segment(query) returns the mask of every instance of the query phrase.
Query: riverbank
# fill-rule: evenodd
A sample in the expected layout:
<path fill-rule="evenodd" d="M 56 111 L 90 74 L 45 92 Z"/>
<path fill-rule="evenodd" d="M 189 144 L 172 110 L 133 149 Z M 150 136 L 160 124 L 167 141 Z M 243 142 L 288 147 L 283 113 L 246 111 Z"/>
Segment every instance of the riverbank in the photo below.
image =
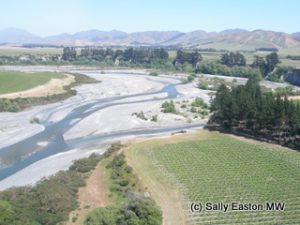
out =
<path fill-rule="evenodd" d="M 101 71 L 85 71 L 86 75 L 101 82 L 74 87 L 78 95 L 56 103 L 36 107 L 17 113 L 0 113 L 1 129 L 0 138 L 1 142 L 0 157 L 2 166 L 20 162 L 15 161 L 16 155 L 22 162 L 29 156 L 37 154 L 46 148 L 50 148 L 54 137 L 49 131 L 49 127 L 55 127 L 53 135 L 58 135 L 62 132 L 61 140 L 66 142 L 65 152 L 45 158 L 32 163 L 0 182 L 0 187 L 5 188 L 16 185 L 32 184 L 44 176 L 48 176 L 62 169 L 66 169 L 75 157 L 79 157 L 104 143 L 102 137 L 112 134 L 111 140 L 140 136 L 159 135 L 176 131 L 176 127 L 180 127 L 203 126 L 206 121 L 199 118 L 189 121 L 184 114 L 166 114 L 161 112 L 161 104 L 169 98 L 168 91 L 161 91 L 165 86 L 181 83 L 179 78 L 171 76 L 149 76 L 138 71 L 134 74 L 125 71 L 121 74 L 117 71 L 101 73 Z M 183 100 L 193 100 L 201 91 L 194 83 L 175 86 L 183 91 L 177 93 L 174 100 L 178 108 Z M 147 121 L 137 117 L 132 113 L 143 111 L 147 117 Z M 41 124 L 31 124 L 30 120 L 34 117 L 38 118 Z M 19 143 L 23 140 L 29 140 L 27 144 L 19 148 Z M 29 141 L 34 134 L 38 135 L 33 143 Z M 157 122 L 151 121 L 151 116 L 157 115 Z M 86 143 L 84 138 L 92 138 Z M 14 149 L 8 147 L 15 143 Z"/>

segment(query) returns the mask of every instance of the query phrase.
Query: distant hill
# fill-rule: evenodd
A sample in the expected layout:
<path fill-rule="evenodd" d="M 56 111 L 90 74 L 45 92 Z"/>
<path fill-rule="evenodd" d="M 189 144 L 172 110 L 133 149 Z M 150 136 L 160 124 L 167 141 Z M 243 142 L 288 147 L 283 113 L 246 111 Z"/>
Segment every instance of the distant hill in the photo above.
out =
<path fill-rule="evenodd" d="M 21 44 L 36 43 L 41 43 L 43 42 L 42 38 L 39 37 L 25 30 L 13 28 L 8 28 L 0 31 L 0 44 L 7 43 Z"/>
<path fill-rule="evenodd" d="M 146 31 L 144 32 L 137 32 L 129 34 L 125 37 L 116 39 L 118 40 L 115 41 L 120 44 L 129 44 L 127 45 L 133 44 L 137 45 L 141 44 L 150 45 L 156 45 L 180 36 L 184 34 L 184 33 L 177 31 Z"/>
<path fill-rule="evenodd" d="M 300 41 L 300 32 L 295 32 L 297 33 L 293 33 L 292 36 L 293 38 L 299 41 Z"/>
<path fill-rule="evenodd" d="M 72 35 L 73 34 L 68 34 L 66 33 L 54 36 L 47 37 L 45 38 L 46 42 L 50 44 L 65 45 L 93 45 L 102 42 L 112 43 L 115 39 L 125 37 L 127 36 L 127 33 L 120 31 L 114 30 L 110 31 L 88 30 L 86 31 L 78 32 Z"/>
<path fill-rule="evenodd" d="M 219 32 L 208 32 L 200 30 L 185 33 L 178 31 L 151 31 L 128 33 L 122 31 L 114 30 L 109 31 L 91 30 L 83 31 L 72 34 L 67 34 L 67 33 L 43 38 L 20 29 L 11 28 L 0 31 L 0 44 L 6 43 L 13 44 L 43 44 L 58 45 L 81 46 L 91 45 L 100 46 L 109 46 L 113 45 L 130 46 L 174 46 L 200 48 L 209 48 L 235 50 L 254 50 L 257 48 L 271 48 L 286 49 L 300 46 L 300 33 L 289 34 L 280 32 L 261 30 L 248 31 L 243 29 L 229 29 Z"/>
<path fill-rule="evenodd" d="M 240 30 L 228 30 L 217 33 L 210 33 L 202 31 L 188 33 L 184 35 L 177 39 L 164 43 L 166 45 L 180 45 L 184 47 L 212 48 L 221 49 L 229 49 L 236 50 L 240 49 L 249 50 L 253 50 L 257 48 L 291 48 L 300 45 L 300 42 L 296 40 L 293 36 L 285 33 L 279 32 L 259 30 L 252 31 Z"/>

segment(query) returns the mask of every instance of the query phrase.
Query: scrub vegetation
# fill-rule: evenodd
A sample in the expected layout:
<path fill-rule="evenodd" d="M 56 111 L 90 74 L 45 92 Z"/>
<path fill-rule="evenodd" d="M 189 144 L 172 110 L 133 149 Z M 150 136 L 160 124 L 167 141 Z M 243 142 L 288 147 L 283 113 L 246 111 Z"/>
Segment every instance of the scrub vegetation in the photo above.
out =
<path fill-rule="evenodd" d="M 160 225 L 162 222 L 162 215 L 160 210 L 151 198 L 143 193 L 139 192 L 138 185 L 138 181 L 132 172 L 132 168 L 127 165 L 124 155 L 120 151 L 122 145 L 119 143 L 115 143 L 102 155 L 93 154 L 89 157 L 75 161 L 68 171 L 61 171 L 51 177 L 43 179 L 34 186 L 30 186 L 13 188 L 0 192 L 0 207 L 1 211 L 0 218 L 0 225 L 7 225 L 9 224 L 20 225 L 28 224 L 33 225 L 53 225 L 62 224 L 67 221 L 70 213 L 79 207 L 78 202 L 78 192 L 79 188 L 85 186 L 86 180 L 99 163 L 104 163 L 107 174 L 107 180 L 110 191 L 112 200 L 112 204 L 107 207 L 94 209 L 85 219 L 84 224 L 89 225 L 112 225 L 123 224 L 121 225 L 137 224 Z M 73 216 L 72 221 L 76 222 L 78 218 Z"/>

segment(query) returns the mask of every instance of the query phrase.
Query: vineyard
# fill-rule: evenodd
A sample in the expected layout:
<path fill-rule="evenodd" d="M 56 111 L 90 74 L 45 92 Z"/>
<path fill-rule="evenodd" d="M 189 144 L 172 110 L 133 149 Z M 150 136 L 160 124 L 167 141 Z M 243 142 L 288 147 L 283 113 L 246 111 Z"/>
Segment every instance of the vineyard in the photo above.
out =
<path fill-rule="evenodd" d="M 300 224 L 300 154 L 298 152 L 275 146 L 252 141 L 248 142 L 217 133 L 202 132 L 197 137 L 190 140 L 178 141 L 174 143 L 146 144 L 138 150 L 144 153 L 159 172 L 161 174 L 169 179 L 170 183 L 175 184 L 182 194 L 183 205 L 186 211 L 188 225 L 189 224 L 260 224 L 264 225 L 271 224 Z M 269 211 L 265 210 L 259 211 L 237 211 L 229 210 L 226 212 L 205 210 L 201 212 L 191 212 L 190 207 L 190 203 L 200 203 L 205 204 L 206 202 L 221 203 L 226 203 L 231 204 L 232 202 L 257 204 L 271 202 L 285 202 L 285 207 L 283 211 Z"/>

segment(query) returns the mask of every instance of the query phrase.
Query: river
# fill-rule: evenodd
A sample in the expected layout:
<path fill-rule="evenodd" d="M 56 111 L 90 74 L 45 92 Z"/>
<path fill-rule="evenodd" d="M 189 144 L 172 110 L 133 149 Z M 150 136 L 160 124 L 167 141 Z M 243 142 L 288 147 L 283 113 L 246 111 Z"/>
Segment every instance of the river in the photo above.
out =
<path fill-rule="evenodd" d="M 169 133 L 178 131 L 184 129 L 199 127 L 203 126 L 203 124 L 184 125 L 168 127 L 159 127 L 143 129 L 135 129 L 112 132 L 108 134 L 91 135 L 66 141 L 64 139 L 64 134 L 81 120 L 87 117 L 93 113 L 104 109 L 110 107 L 118 105 L 131 104 L 150 101 L 154 101 L 153 99 L 149 100 L 137 100 L 133 101 L 127 100 L 133 97 L 138 97 L 154 95 L 154 94 L 167 93 L 167 97 L 160 97 L 155 99 L 158 101 L 165 99 L 173 99 L 178 98 L 179 94 L 176 88 L 180 83 L 179 81 L 175 84 L 167 84 L 159 91 L 150 92 L 112 97 L 100 99 L 91 103 L 81 104 L 80 106 L 76 107 L 60 120 L 55 122 L 45 119 L 40 123 L 44 126 L 44 130 L 26 139 L 0 149 L 0 159 L 1 163 L 0 172 L 0 181 L 36 162 L 47 157 L 74 149 L 79 148 L 87 148 L 90 146 L 97 145 L 101 146 L 101 143 L 106 143 L 110 140 L 118 140 L 128 136 L 138 136 L 155 135 L 163 133 Z"/>

